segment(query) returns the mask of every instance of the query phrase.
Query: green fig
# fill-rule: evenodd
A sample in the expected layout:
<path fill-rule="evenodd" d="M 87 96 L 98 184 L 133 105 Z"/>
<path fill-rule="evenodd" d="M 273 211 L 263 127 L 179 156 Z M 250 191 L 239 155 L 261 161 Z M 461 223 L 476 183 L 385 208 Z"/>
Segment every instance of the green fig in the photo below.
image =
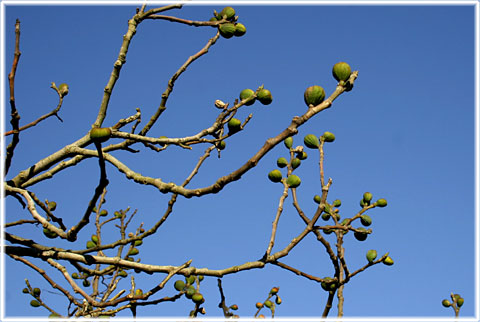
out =
<path fill-rule="evenodd" d="M 343 221 L 339 223 L 341 224 L 339 225 L 346 226 L 347 222 L 348 222 L 349 218 L 346 218 L 342 220 Z"/>
<path fill-rule="evenodd" d="M 185 284 L 182 280 L 178 280 L 174 283 L 174 287 L 178 292 L 179 290 L 179 292 L 183 290 L 185 286 Z"/>
<path fill-rule="evenodd" d="M 319 195 L 315 195 L 313 199 L 315 203 L 320 204 L 321 200 L 321 197 Z"/>
<path fill-rule="evenodd" d="M 309 134 L 304 137 L 304 143 L 306 147 L 313 149 L 317 149 L 319 146 L 319 142 L 318 137 L 312 134 Z"/>
<path fill-rule="evenodd" d="M 204 280 L 204 276 L 202 275 L 198 275 L 198 279 L 200 282 Z"/>
<path fill-rule="evenodd" d="M 394 264 L 394 262 L 392 258 L 388 256 L 383 260 L 383 262 L 384 264 L 388 266 L 390 266 Z"/>
<path fill-rule="evenodd" d="M 263 303 L 259 302 L 256 303 L 256 308 L 260 309 L 261 308 L 263 307 Z"/>
<path fill-rule="evenodd" d="M 192 299 L 193 296 L 196 292 L 196 290 L 194 286 L 190 285 L 187 288 L 185 295 L 188 299 Z"/>
<path fill-rule="evenodd" d="M 295 169 L 299 167 L 301 163 L 301 160 L 298 158 L 294 158 L 293 160 L 292 158 L 291 165 L 293 169 Z"/>
<path fill-rule="evenodd" d="M 282 179 L 282 175 L 280 171 L 281 170 L 276 169 L 269 172 L 268 177 L 271 181 L 277 183 L 275 182 L 280 182 Z"/>
<path fill-rule="evenodd" d="M 222 23 L 224 24 L 220 24 L 218 28 L 220 33 L 224 38 L 228 39 L 235 35 L 235 25 L 232 23 Z"/>
<path fill-rule="evenodd" d="M 238 305 L 234 304 L 229 307 L 231 310 L 238 310 Z"/>
<path fill-rule="evenodd" d="M 235 25 L 235 29 L 234 36 L 238 37 L 243 36 L 246 32 L 246 28 L 243 24 L 239 23 L 236 23 Z"/>
<path fill-rule="evenodd" d="M 235 17 L 235 12 L 234 8 L 228 6 L 224 8 L 223 8 L 217 17 L 219 20 L 225 17 L 225 19 L 230 20 Z"/>
<path fill-rule="evenodd" d="M 338 81 L 344 81 L 348 80 L 351 74 L 351 68 L 347 63 L 343 62 L 339 62 L 334 65 L 332 70 L 332 74 L 334 78 Z"/>
<path fill-rule="evenodd" d="M 128 275 L 126 271 L 122 270 L 120 272 L 119 270 L 118 276 L 123 277 L 127 277 Z"/>
<path fill-rule="evenodd" d="M 99 213 L 99 216 L 104 217 L 108 215 L 108 211 L 104 209 Z"/>
<path fill-rule="evenodd" d="M 69 90 L 69 86 L 65 83 L 63 83 L 58 86 L 58 90 L 60 94 L 60 95 L 62 98 L 66 96 L 67 95 L 68 95 Z"/>
<path fill-rule="evenodd" d="M 363 241 L 367 239 L 368 235 L 365 228 L 361 227 L 356 229 L 359 230 L 354 232 L 354 237 L 359 241 Z"/>
<path fill-rule="evenodd" d="M 307 159 L 308 155 L 305 151 L 300 152 L 302 153 L 297 153 L 297 157 L 301 160 L 303 160 Z"/>
<path fill-rule="evenodd" d="M 92 128 L 90 131 L 90 139 L 95 142 L 99 142 L 99 143 L 107 141 L 110 138 L 111 134 L 111 129 L 109 128 L 101 128 L 95 127 L 97 128 Z"/>
<path fill-rule="evenodd" d="M 375 203 L 375 205 L 379 207 L 383 207 L 387 206 L 387 200 L 386 200 L 382 198 L 383 199 L 378 199 Z"/>
<path fill-rule="evenodd" d="M 50 319 L 55 318 L 59 318 L 62 316 L 56 313 L 51 313 L 48 317 Z"/>
<path fill-rule="evenodd" d="M 235 118 L 231 118 L 227 125 L 229 130 L 229 134 L 233 134 L 239 131 L 240 131 L 241 127 L 241 122 L 240 120 Z"/>
<path fill-rule="evenodd" d="M 333 229 L 323 229 L 323 232 L 326 234 L 331 234 L 333 231 Z"/>
<path fill-rule="evenodd" d="M 40 296 L 41 292 L 42 291 L 38 288 L 34 288 L 33 291 L 33 295 L 37 297 Z"/>
<path fill-rule="evenodd" d="M 185 279 L 187 283 L 187 284 L 192 285 L 195 283 L 195 276 L 193 275 L 189 275 L 191 276 L 185 277 Z"/>
<path fill-rule="evenodd" d="M 244 105 L 249 106 L 255 103 L 255 98 L 251 97 L 253 96 L 255 92 L 253 90 L 249 89 L 245 89 L 241 91 L 239 96 L 240 100 L 247 100 Z"/>
<path fill-rule="evenodd" d="M 371 263 L 376 259 L 377 255 L 377 254 L 376 250 L 369 250 L 366 255 L 366 257 L 369 263 Z"/>
<path fill-rule="evenodd" d="M 373 196 L 372 195 L 370 192 L 365 192 L 363 196 L 363 201 L 368 205 L 370 204 L 370 200 L 371 201 Z"/>
<path fill-rule="evenodd" d="M 133 256 L 139 254 L 139 250 L 136 248 L 132 248 L 128 253 L 127 255 L 129 256 Z"/>
<path fill-rule="evenodd" d="M 213 17 L 208 20 L 211 22 L 215 22 L 219 20 L 215 17 Z"/>
<path fill-rule="evenodd" d="M 325 97 L 325 93 L 324 89 L 320 86 L 315 85 L 313 86 L 308 87 L 304 93 L 304 100 L 307 106 L 313 105 L 314 106 L 318 105 L 323 102 L 323 101 Z"/>
<path fill-rule="evenodd" d="M 93 241 L 89 240 L 88 242 L 87 240 L 86 247 L 88 249 L 96 247 L 96 245 Z"/>
<path fill-rule="evenodd" d="M 457 303 L 458 307 L 461 307 L 464 303 L 464 299 L 461 297 L 457 299 Z"/>
<path fill-rule="evenodd" d="M 99 239 L 98 239 L 97 235 L 92 234 L 94 235 L 91 236 L 91 240 L 96 244 L 94 245 L 98 245 L 98 243 Z"/>
<path fill-rule="evenodd" d="M 82 283 L 84 287 L 89 287 L 91 285 L 89 281 L 86 279 L 82 281 L 84 282 Z"/>
<path fill-rule="evenodd" d="M 288 164 L 288 162 L 286 158 L 282 157 L 281 156 L 278 160 L 277 158 L 277 166 L 281 168 L 283 168 L 287 166 Z"/>
<path fill-rule="evenodd" d="M 329 277 L 325 277 L 321 283 L 321 287 L 326 291 L 332 291 L 336 289 L 337 288 L 337 284 L 334 279 L 333 279 Z"/>
<path fill-rule="evenodd" d="M 447 307 L 451 306 L 451 304 L 449 300 L 445 299 L 442 301 L 442 305 L 445 307 Z"/>
<path fill-rule="evenodd" d="M 224 150 L 226 146 L 226 142 L 223 140 L 219 142 L 218 141 L 217 145 L 216 145 L 219 150 Z"/>
<path fill-rule="evenodd" d="M 54 211 L 56 209 L 57 205 L 58 204 L 54 201 L 49 201 L 47 204 L 49 211 Z"/>
<path fill-rule="evenodd" d="M 136 289 L 135 292 L 135 296 L 142 296 L 143 294 L 143 293 L 142 289 Z"/>
<path fill-rule="evenodd" d="M 331 215 L 327 213 L 322 213 L 322 214 L 321 216 L 324 221 L 328 221 L 330 219 Z"/>
<path fill-rule="evenodd" d="M 284 140 L 284 144 L 287 149 L 290 149 L 292 147 L 293 143 L 293 139 L 292 137 L 288 137 Z"/>
<path fill-rule="evenodd" d="M 287 185 L 291 188 L 296 188 L 301 184 L 301 180 L 298 176 L 291 174 L 293 175 L 288 176 L 288 177 L 286 181 Z"/>
<path fill-rule="evenodd" d="M 202 303 L 200 302 L 204 301 L 203 295 L 200 293 L 194 293 L 192 297 L 192 301 L 196 303 Z"/>
<path fill-rule="evenodd" d="M 48 238 L 53 239 L 59 236 L 58 235 L 58 234 L 46 228 L 43 229 L 43 234 Z"/>
<path fill-rule="evenodd" d="M 29 290 L 26 288 L 25 287 L 22 291 L 22 293 L 26 293 L 25 294 L 29 293 Z"/>
<path fill-rule="evenodd" d="M 332 204 L 333 207 L 340 207 L 341 205 L 341 200 L 337 199 L 338 200 L 334 200 Z"/>
<path fill-rule="evenodd" d="M 266 300 L 264 303 L 264 304 L 267 308 L 271 308 L 273 305 L 273 304 L 270 300 Z"/>
<path fill-rule="evenodd" d="M 329 132 L 325 132 L 322 136 L 325 142 L 333 142 L 335 139 L 335 135 L 333 133 Z"/>
<path fill-rule="evenodd" d="M 269 105 L 272 101 L 273 99 L 270 91 L 266 89 L 262 89 L 258 92 L 257 97 L 257 99 L 264 105 Z"/>
<path fill-rule="evenodd" d="M 142 239 L 138 239 L 140 240 L 136 240 L 134 243 L 134 246 L 141 246 L 143 244 L 143 240 Z"/>
<path fill-rule="evenodd" d="M 361 215 L 360 220 L 362 224 L 363 225 L 367 227 L 371 225 L 372 221 L 371 217 L 367 215 L 363 214 L 365 215 Z"/>
<path fill-rule="evenodd" d="M 33 307 L 39 307 L 40 305 L 40 303 L 36 300 L 31 300 L 30 305 Z"/>
<path fill-rule="evenodd" d="M 79 277 L 78 273 L 74 272 L 75 273 L 71 273 L 73 274 L 71 275 L 73 279 L 79 279 Z"/>

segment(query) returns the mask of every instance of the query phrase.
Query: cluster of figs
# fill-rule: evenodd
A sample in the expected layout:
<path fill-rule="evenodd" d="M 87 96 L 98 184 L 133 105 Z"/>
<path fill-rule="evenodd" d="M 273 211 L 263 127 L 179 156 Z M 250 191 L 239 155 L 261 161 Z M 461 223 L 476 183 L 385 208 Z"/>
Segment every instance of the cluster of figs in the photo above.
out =
<path fill-rule="evenodd" d="M 194 285 L 197 280 L 199 284 L 204 278 L 204 276 L 202 275 L 194 276 L 196 275 L 185 276 L 185 282 L 181 280 L 177 280 L 174 284 L 174 288 L 178 291 L 180 292 L 184 292 L 186 297 L 191 300 L 195 303 L 197 304 L 201 304 L 205 302 L 205 300 L 202 294 L 196 289 Z"/>
<path fill-rule="evenodd" d="M 238 37 L 243 36 L 246 32 L 246 27 L 242 24 L 235 21 L 239 18 L 235 16 L 235 11 L 233 7 L 227 6 L 218 13 L 214 10 L 214 16 L 209 20 L 213 22 L 225 20 L 227 22 L 219 24 L 218 29 L 221 36 L 228 39 L 234 36 Z"/>
<path fill-rule="evenodd" d="M 263 302 L 257 302 L 255 305 L 256 308 L 260 310 L 265 307 L 273 311 L 276 303 L 276 305 L 280 305 L 282 302 L 282 300 L 278 294 L 279 290 L 279 287 L 274 287 L 270 290 L 269 294 L 268 299 Z M 262 314 L 257 317 L 261 318 L 266 317 Z M 274 301 L 272 297 L 276 297 Z"/>

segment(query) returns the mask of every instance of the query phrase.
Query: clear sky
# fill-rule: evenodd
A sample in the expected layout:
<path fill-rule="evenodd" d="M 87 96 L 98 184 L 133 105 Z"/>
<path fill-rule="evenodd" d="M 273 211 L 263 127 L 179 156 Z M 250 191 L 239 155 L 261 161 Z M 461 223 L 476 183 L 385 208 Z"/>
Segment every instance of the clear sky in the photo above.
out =
<path fill-rule="evenodd" d="M 353 278 L 345 287 L 344 315 L 350 317 L 453 317 L 453 310 L 444 308 L 440 302 L 454 291 L 466 299 L 459 315 L 472 318 L 477 310 L 475 266 L 475 192 L 475 59 L 475 2 L 459 5 L 418 3 L 414 5 L 325 5 L 321 3 L 298 5 L 233 5 L 248 32 L 241 38 L 221 39 L 178 79 L 164 113 L 149 135 L 175 137 L 192 135 L 212 124 L 219 111 L 213 106 L 216 99 L 233 104 L 241 90 L 263 85 L 273 93 L 273 103 L 265 107 L 259 103 L 241 108 L 236 117 L 244 120 L 250 113 L 254 115 L 244 130 L 229 139 L 220 159 L 213 153 L 189 187 L 205 187 L 244 164 L 266 141 L 286 128 L 293 117 L 307 111 L 302 95 L 308 86 L 321 85 L 329 96 L 337 85 L 331 74 L 332 65 L 343 60 L 360 73 L 352 91 L 341 95 L 332 106 L 301 127 L 293 146 L 302 145 L 305 134 L 335 133 L 336 141 L 325 146 L 325 173 L 334 180 L 327 200 L 341 199 L 340 215 L 346 219 L 360 210 L 359 201 L 365 191 L 388 200 L 388 207 L 371 210 L 373 234 L 364 242 L 355 241 L 352 233 L 345 236 L 346 257 L 351 271 L 366 264 L 365 253 L 370 249 L 389 253 L 396 263 L 392 266 L 376 265 Z M 5 68 L 2 76 L 5 81 L 13 59 L 15 18 L 21 21 L 21 57 L 17 72 L 15 93 L 22 126 L 55 108 L 58 99 L 49 83 L 68 83 L 70 91 L 60 112 L 63 124 L 53 117 L 22 133 L 7 179 L 87 133 L 96 117 L 105 87 L 127 28 L 127 22 L 135 13 L 135 6 L 104 6 L 6 5 L 4 15 Z M 145 239 L 138 256 L 144 264 L 179 265 L 192 258 L 192 267 L 221 269 L 261 258 L 267 247 L 282 187 L 269 181 L 266 174 L 276 167 L 276 159 L 288 153 L 281 143 L 239 180 L 228 185 L 218 194 L 189 199 L 179 197 L 173 213 L 156 234 Z M 104 126 L 113 126 L 118 120 L 134 114 L 137 107 L 142 110 L 142 126 L 158 106 L 168 80 L 187 58 L 199 51 L 217 30 L 210 27 L 195 27 L 159 20 L 143 22 L 138 28 L 111 100 Z M 256 302 L 264 300 L 272 286 L 279 286 L 283 303 L 276 308 L 276 317 L 321 315 L 327 295 L 318 284 L 272 265 L 223 277 L 223 285 L 228 304 L 238 304 L 240 317 L 253 317 Z M 55 200 L 67 226 L 75 224 L 84 211 L 98 182 L 98 160 L 90 159 L 30 188 L 42 200 Z M 32 285 L 41 288 L 46 303 L 65 315 L 68 301 L 33 270 L 5 256 L 3 298 L 6 316 L 48 316 L 46 309 L 30 307 L 30 296 L 21 294 L 26 277 Z M 163 215 L 169 198 L 150 186 L 141 186 L 128 180 L 111 165 L 107 166 L 109 185 L 105 208 L 111 213 L 119 209 L 138 209 L 132 228 L 143 222 L 147 228 Z M 181 184 L 208 145 L 196 145 L 191 151 L 172 146 L 160 154 L 136 144 L 141 153 L 116 152 L 112 154 L 137 172 Z M 321 244 L 310 234 L 282 261 L 305 272 L 322 278 L 333 274 L 333 268 Z M 297 191 L 302 208 L 310 218 L 317 207 L 311 198 L 321 192 L 318 171 L 318 156 L 310 149 L 308 159 L 295 171 L 303 180 Z M 305 226 L 293 207 L 290 193 L 280 220 L 274 252 L 284 248 Z M 138 308 L 138 316 L 187 316 L 194 305 L 183 297 L 175 302 Z M 226 5 L 221 3 L 214 5 L 190 5 L 165 13 L 192 20 L 207 20 Z M 208 317 L 221 316 L 217 278 L 207 277 L 201 285 Z M 5 223 L 32 217 L 12 197 L 5 199 Z M 49 246 L 57 243 L 44 237 L 40 227 L 23 227 L 7 230 Z M 78 243 L 57 242 L 63 248 L 81 249 L 94 231 L 92 224 L 80 233 Z M 134 275 L 139 287 L 146 290 L 160 282 L 163 275 Z M 173 279 L 154 298 L 175 295 Z M 119 233 L 111 224 L 103 235 L 108 242 L 116 239 Z M 9 119 L 8 97 L 3 97 L 5 122 Z M 51 276 L 68 287 L 56 271 Z M 129 280 L 123 280 L 121 288 L 130 288 Z M 337 315 L 336 300 L 330 316 Z M 37 261 L 38 266 L 50 270 L 49 266 Z M 63 263 L 73 273 L 71 265 Z"/>

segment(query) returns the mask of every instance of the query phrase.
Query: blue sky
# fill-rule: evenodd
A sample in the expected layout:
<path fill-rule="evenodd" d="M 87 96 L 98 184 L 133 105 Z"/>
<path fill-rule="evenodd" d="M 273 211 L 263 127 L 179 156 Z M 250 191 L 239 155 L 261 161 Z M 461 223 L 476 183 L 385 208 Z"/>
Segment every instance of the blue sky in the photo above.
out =
<path fill-rule="evenodd" d="M 441 301 L 454 291 L 466 298 L 460 316 L 473 317 L 477 311 L 475 264 L 475 182 L 475 2 L 458 5 L 330 5 L 233 5 L 248 32 L 241 38 L 221 39 L 179 78 L 164 113 L 149 135 L 175 137 L 192 135 L 211 124 L 219 112 L 212 103 L 217 99 L 233 103 L 242 89 L 263 85 L 273 93 L 273 103 L 265 107 L 259 103 L 241 108 L 236 117 L 243 119 L 254 113 L 245 130 L 229 138 L 220 159 L 213 153 L 189 187 L 205 187 L 244 164 L 267 140 L 287 128 L 292 118 L 307 111 L 302 95 L 308 86 L 321 85 L 329 95 L 337 85 L 330 72 L 334 63 L 345 61 L 360 73 L 353 90 L 340 96 L 333 105 L 302 126 L 294 139 L 294 146 L 302 144 L 304 135 L 334 132 L 336 141 L 325 146 L 325 172 L 334 180 L 327 200 L 342 199 L 341 218 L 355 215 L 364 192 L 371 191 L 374 199 L 386 198 L 389 206 L 371 210 L 373 234 L 364 242 L 357 242 L 351 233 L 345 236 L 346 255 L 351 271 L 365 264 L 365 251 L 390 252 L 394 266 L 375 265 L 346 284 L 344 314 L 348 317 L 453 317 L 453 310 L 442 307 Z M 58 101 L 49 83 L 68 83 L 71 88 L 60 113 L 63 124 L 53 117 L 22 133 L 7 180 L 30 165 L 85 135 L 94 121 L 129 19 L 135 12 L 135 6 L 5 6 L 5 79 L 12 63 L 15 19 L 21 20 L 21 56 L 15 83 L 16 99 L 22 125 L 52 110 Z M 259 259 L 266 250 L 282 187 L 269 181 L 266 174 L 276 167 L 276 159 L 288 153 L 280 143 L 239 181 L 231 183 L 218 194 L 189 199 L 180 197 L 172 214 L 155 236 L 145 239 L 140 251 L 141 262 L 159 265 L 179 265 L 193 258 L 192 266 L 221 269 Z M 192 27 L 164 21 L 144 21 L 137 30 L 112 98 L 104 125 L 110 126 L 141 108 L 144 125 L 159 103 L 169 78 L 189 56 L 197 52 L 217 31 L 210 27 Z M 277 307 L 277 316 L 320 316 L 327 296 L 318 284 L 273 266 L 223 277 L 223 285 L 228 304 L 238 304 L 240 317 L 251 317 L 255 312 L 255 302 L 263 300 L 272 286 L 279 286 L 283 303 Z M 98 162 L 92 158 L 31 188 L 42 199 L 55 200 L 67 226 L 74 225 L 83 212 L 98 182 Z M 128 207 L 138 210 L 133 225 L 151 225 L 164 213 L 169 197 L 151 187 L 134 184 L 110 165 L 106 168 L 110 182 L 105 208 L 110 212 Z M 68 302 L 31 269 L 6 257 L 4 269 L 4 316 L 48 316 L 46 309 L 29 307 L 30 298 L 21 293 L 25 278 L 44 292 L 46 302 L 63 314 Z M 179 183 L 188 175 L 207 146 L 196 145 L 192 151 L 172 146 L 160 153 L 134 146 L 143 152 L 136 154 L 119 151 L 112 154 L 140 173 Z M 332 276 L 333 269 L 321 245 L 310 234 L 282 261 L 318 277 Z M 318 171 L 318 156 L 310 149 L 308 159 L 295 171 L 303 180 L 297 191 L 303 209 L 310 218 L 317 207 L 311 198 L 321 192 Z M 294 210 L 290 194 L 285 203 L 274 251 L 279 250 L 303 230 L 304 224 Z M 173 303 L 138 308 L 138 316 L 187 316 L 193 305 L 183 298 Z M 226 4 L 190 5 L 166 13 L 191 20 L 209 20 L 214 9 L 220 11 Z M 221 316 L 216 277 L 207 277 L 201 285 L 208 317 Z M 5 223 L 30 217 L 12 197 L 5 199 Z M 52 246 L 37 227 L 15 227 L 8 231 Z M 162 275 L 144 276 L 134 274 L 139 287 L 145 290 L 161 281 Z M 95 229 L 91 225 L 82 232 L 74 245 L 61 241 L 58 247 L 81 248 Z M 154 298 L 174 295 L 173 280 Z M 103 237 L 111 242 L 119 235 L 112 225 Z M 6 121 L 9 102 L 4 98 Z M 335 301 L 331 316 L 337 314 Z M 55 271 L 54 278 L 63 281 Z"/>

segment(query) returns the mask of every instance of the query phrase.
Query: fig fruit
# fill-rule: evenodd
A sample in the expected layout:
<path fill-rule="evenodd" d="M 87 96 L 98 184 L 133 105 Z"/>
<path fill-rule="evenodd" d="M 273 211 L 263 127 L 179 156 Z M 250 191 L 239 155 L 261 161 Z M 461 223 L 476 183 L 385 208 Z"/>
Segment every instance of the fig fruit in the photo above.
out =
<path fill-rule="evenodd" d="M 340 207 L 341 205 L 341 200 L 337 199 L 338 200 L 334 200 L 332 204 L 333 207 Z"/>
<path fill-rule="evenodd" d="M 187 284 L 192 285 L 195 283 L 195 276 L 193 275 L 189 275 L 191 276 L 185 277 L 185 279 L 187 283 Z"/>
<path fill-rule="evenodd" d="M 58 90 L 60 94 L 61 97 L 66 97 L 64 96 L 68 95 L 69 90 L 69 86 L 65 83 L 63 83 L 58 86 Z"/>
<path fill-rule="evenodd" d="M 369 263 L 371 263 L 376 259 L 377 255 L 377 254 L 376 250 L 369 250 L 366 255 L 366 257 Z"/>
<path fill-rule="evenodd" d="M 25 294 L 29 293 L 29 290 L 26 288 L 25 287 L 22 291 L 22 293 L 26 293 Z"/>
<path fill-rule="evenodd" d="M 305 146 L 311 149 L 317 149 L 319 146 L 319 142 L 318 137 L 312 134 L 309 134 L 304 137 L 304 142 Z"/>
<path fill-rule="evenodd" d="M 256 304 L 256 308 L 260 309 L 261 307 L 262 309 L 263 305 L 261 302 L 257 302 Z"/>
<path fill-rule="evenodd" d="M 99 242 L 97 235 L 93 235 L 92 234 L 91 239 L 95 244 L 96 245 L 98 245 L 98 240 Z"/>
<path fill-rule="evenodd" d="M 371 217 L 367 215 L 363 214 L 365 215 L 361 215 L 360 220 L 362 224 L 363 225 L 367 227 L 371 225 L 372 221 Z"/>
<path fill-rule="evenodd" d="M 238 310 L 238 305 L 234 304 L 230 306 L 230 309 L 234 310 Z"/>
<path fill-rule="evenodd" d="M 321 287 L 326 291 L 332 291 L 336 289 L 337 288 L 337 284 L 334 279 L 333 279 L 329 277 L 325 277 L 321 283 Z"/>
<path fill-rule="evenodd" d="M 315 203 L 320 204 L 321 200 L 321 197 L 319 195 L 315 195 L 313 199 Z"/>
<path fill-rule="evenodd" d="M 58 234 L 46 228 L 43 229 L 43 234 L 48 238 L 53 239 L 59 236 L 58 235 Z"/>
<path fill-rule="evenodd" d="M 295 169 L 300 166 L 301 162 L 302 161 L 298 158 L 294 158 L 293 160 L 292 158 L 291 165 L 293 169 Z"/>
<path fill-rule="evenodd" d="M 318 104 L 322 103 L 325 97 L 325 93 L 324 89 L 320 86 L 315 85 L 307 88 L 304 93 L 304 100 L 307 106 L 313 105 L 314 106 L 318 105 Z"/>
<path fill-rule="evenodd" d="M 235 29 L 234 36 L 238 37 L 243 36 L 246 32 L 246 28 L 243 24 L 239 23 L 236 23 L 235 25 Z"/>
<path fill-rule="evenodd" d="M 110 137 L 111 135 L 111 129 L 109 128 L 92 128 L 90 132 L 90 139 L 95 142 L 99 142 L 99 143 L 107 141 Z"/>
<path fill-rule="evenodd" d="M 298 187 L 301 183 L 301 179 L 297 176 L 292 174 L 293 175 L 288 176 L 287 180 L 286 181 L 287 184 L 290 188 L 294 188 Z"/>
<path fill-rule="evenodd" d="M 287 166 L 288 164 L 288 162 L 286 158 L 282 157 L 281 156 L 278 160 L 277 158 L 277 166 L 281 168 L 283 168 Z"/>
<path fill-rule="evenodd" d="M 297 157 L 301 160 L 303 160 L 307 159 L 308 155 L 306 152 L 302 151 L 301 153 L 297 153 Z"/>
<path fill-rule="evenodd" d="M 356 229 L 359 230 L 354 232 L 354 237 L 359 241 L 363 241 L 367 239 L 368 235 L 365 228 L 361 227 Z"/>
<path fill-rule="evenodd" d="M 83 284 L 84 287 L 89 287 L 91 285 L 89 281 L 86 279 L 85 279 L 82 284 Z"/>
<path fill-rule="evenodd" d="M 117 274 L 121 277 L 127 277 L 128 276 L 127 272 L 126 272 L 123 270 L 122 270 Z"/>
<path fill-rule="evenodd" d="M 73 279 L 79 279 L 79 277 L 78 273 L 74 272 L 75 273 L 71 273 L 73 274 L 71 275 Z"/>
<path fill-rule="evenodd" d="M 191 299 L 196 292 L 195 286 L 194 288 L 192 285 L 189 285 L 187 288 L 186 292 L 185 294 L 188 299 Z"/>
<path fill-rule="evenodd" d="M 103 217 L 108 215 L 108 211 L 104 209 L 99 213 L 100 214 L 98 215 Z"/>
<path fill-rule="evenodd" d="M 280 297 L 278 296 L 276 296 L 276 298 L 275 303 L 279 305 L 283 302 L 282 301 Z"/>
<path fill-rule="evenodd" d="M 445 307 L 447 307 L 451 306 L 451 304 L 449 300 L 445 299 L 442 301 L 442 305 Z"/>
<path fill-rule="evenodd" d="M 268 177 L 272 182 L 280 182 L 282 178 L 282 174 L 281 174 L 280 170 L 276 169 L 269 172 Z"/>
<path fill-rule="evenodd" d="M 132 248 L 128 253 L 127 255 L 129 256 L 133 256 L 139 254 L 139 250 L 136 248 Z"/>
<path fill-rule="evenodd" d="M 332 74 L 334 78 L 338 81 L 344 81 L 348 80 L 351 74 L 351 68 L 347 63 L 343 62 L 339 62 L 334 65 L 332 70 Z"/>
<path fill-rule="evenodd" d="M 134 246 L 141 246 L 143 244 L 143 240 L 142 239 L 138 239 L 140 240 L 136 240 L 134 243 Z"/>
<path fill-rule="evenodd" d="M 386 199 L 385 199 L 381 198 L 383 199 L 378 199 L 375 203 L 375 205 L 379 207 L 383 207 L 387 206 L 387 202 Z"/>
<path fill-rule="evenodd" d="M 143 291 L 140 289 L 136 289 L 135 292 L 135 296 L 142 296 L 143 295 Z"/>
<path fill-rule="evenodd" d="M 50 211 L 54 211 L 56 209 L 57 205 L 55 201 L 49 201 L 47 204 L 48 208 Z"/>
<path fill-rule="evenodd" d="M 97 246 L 96 245 L 93 241 L 89 240 L 90 241 L 87 241 L 86 245 L 87 249 L 93 248 Z"/>
<path fill-rule="evenodd" d="M 284 144 L 287 149 L 290 149 L 292 147 L 293 143 L 293 139 L 292 137 L 288 137 L 284 140 Z"/>
<path fill-rule="evenodd" d="M 270 292 L 270 294 L 277 294 L 279 290 L 279 287 L 273 287 Z"/>
<path fill-rule="evenodd" d="M 224 150 L 226 146 L 226 142 L 223 140 L 217 143 L 217 148 L 220 150 Z"/>
<path fill-rule="evenodd" d="M 461 307 L 464 303 L 464 299 L 461 297 L 457 299 L 457 303 L 458 307 Z"/>
<path fill-rule="evenodd" d="M 333 231 L 333 229 L 323 229 L 323 232 L 326 234 L 331 234 Z"/>
<path fill-rule="evenodd" d="M 222 9 L 217 17 L 217 19 L 221 20 L 221 19 L 225 17 L 225 19 L 230 20 L 235 17 L 235 12 L 234 8 L 228 6 Z"/>
<path fill-rule="evenodd" d="M 185 283 L 181 280 L 177 280 L 174 284 L 174 288 L 178 291 L 182 291 L 184 288 L 185 287 Z"/>
<path fill-rule="evenodd" d="M 266 300 L 264 303 L 264 304 L 267 308 L 271 308 L 273 305 L 273 304 L 270 300 Z"/>
<path fill-rule="evenodd" d="M 220 25 L 219 26 L 218 28 L 220 33 L 224 38 L 228 39 L 235 35 L 235 25 L 232 23 L 224 23 Z"/>
<path fill-rule="evenodd" d="M 329 132 L 325 132 L 322 136 L 323 137 L 325 142 L 333 142 L 335 139 L 335 135 L 333 133 Z"/>
<path fill-rule="evenodd" d="M 200 293 L 194 293 L 192 297 L 192 301 L 196 303 L 201 303 L 204 299 L 202 294 Z"/>
<path fill-rule="evenodd" d="M 363 201 L 368 205 L 370 204 L 370 200 L 371 201 L 373 196 L 372 195 L 370 192 L 365 192 L 363 195 Z"/>
<path fill-rule="evenodd" d="M 390 266 L 394 264 L 394 262 L 392 258 L 388 256 L 383 260 L 383 262 L 384 264 L 388 266 Z"/>
<path fill-rule="evenodd" d="M 38 288 L 34 288 L 33 291 L 33 295 L 37 297 L 40 296 L 41 292 L 42 291 Z"/>
<path fill-rule="evenodd" d="M 39 307 L 40 305 L 40 303 L 36 300 L 31 300 L 30 305 L 33 307 Z"/>
<path fill-rule="evenodd" d="M 257 99 L 264 105 L 269 105 L 273 100 L 272 96 L 270 91 L 266 89 L 262 89 L 258 92 L 257 97 Z"/>
<path fill-rule="evenodd" d="M 233 134 L 239 131 L 240 131 L 241 127 L 241 122 L 240 120 L 235 118 L 231 118 L 227 125 L 229 130 L 229 134 Z"/>
<path fill-rule="evenodd" d="M 323 213 L 321 216 L 324 221 L 328 221 L 330 218 L 330 214 L 326 213 Z"/>
<path fill-rule="evenodd" d="M 251 97 L 253 96 L 255 92 L 253 90 L 249 89 L 245 89 L 241 91 L 239 96 L 240 100 L 247 100 L 244 105 L 249 106 L 255 103 L 255 98 Z"/>

